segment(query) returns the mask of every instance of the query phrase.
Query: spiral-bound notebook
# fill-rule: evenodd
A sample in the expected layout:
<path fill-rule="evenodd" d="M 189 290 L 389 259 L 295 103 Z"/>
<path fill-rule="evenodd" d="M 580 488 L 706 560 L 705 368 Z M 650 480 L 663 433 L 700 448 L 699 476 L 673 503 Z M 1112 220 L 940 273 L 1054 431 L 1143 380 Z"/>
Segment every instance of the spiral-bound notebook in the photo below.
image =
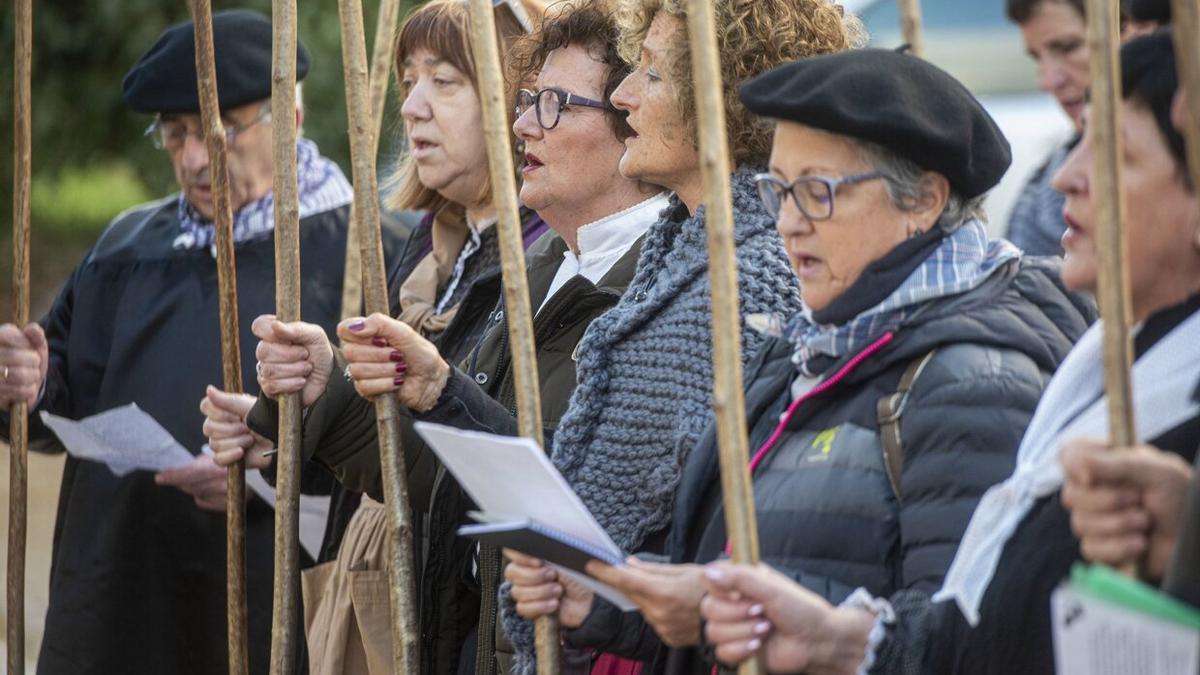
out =
<path fill-rule="evenodd" d="M 417 422 L 414 427 L 478 506 L 485 524 L 465 526 L 460 532 L 537 556 L 551 563 L 565 575 L 578 581 L 624 610 L 634 610 L 634 604 L 619 591 L 581 573 L 587 561 L 594 558 L 612 564 L 623 564 L 624 554 L 595 519 L 536 442 L 529 439 L 461 430 L 446 426 Z"/>

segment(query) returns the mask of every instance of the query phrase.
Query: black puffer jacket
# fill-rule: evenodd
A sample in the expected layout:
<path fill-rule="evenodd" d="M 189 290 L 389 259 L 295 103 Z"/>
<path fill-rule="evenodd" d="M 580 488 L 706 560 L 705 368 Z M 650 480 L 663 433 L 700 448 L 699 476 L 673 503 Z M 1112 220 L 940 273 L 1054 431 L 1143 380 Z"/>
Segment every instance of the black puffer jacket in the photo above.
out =
<path fill-rule="evenodd" d="M 762 453 L 753 476 L 762 558 L 836 604 L 860 585 L 876 596 L 888 596 L 905 588 L 932 591 L 938 588 L 976 503 L 988 487 L 1010 474 L 1022 433 L 1050 376 L 1093 317 L 1090 307 L 1069 295 L 1058 280 L 1057 266 L 1046 259 L 1012 263 L 972 292 L 932 303 L 902 327 L 826 368 L 820 382 L 784 421 L 797 371 L 790 361 L 792 346 L 780 338 L 767 343 L 746 371 L 746 403 L 752 453 L 778 434 Z M 708 562 L 721 556 L 726 543 L 714 429 L 709 429 L 687 460 L 675 507 L 670 546 L 673 562 Z M 573 641 L 653 661 L 652 672 L 697 673 L 705 667 L 699 650 L 664 650 L 632 614 L 621 617 L 605 606 L 570 636 Z M 876 409 L 878 401 L 895 393 L 906 367 L 936 349 L 909 395 L 900 419 L 903 454 L 898 501 L 888 480 Z"/>

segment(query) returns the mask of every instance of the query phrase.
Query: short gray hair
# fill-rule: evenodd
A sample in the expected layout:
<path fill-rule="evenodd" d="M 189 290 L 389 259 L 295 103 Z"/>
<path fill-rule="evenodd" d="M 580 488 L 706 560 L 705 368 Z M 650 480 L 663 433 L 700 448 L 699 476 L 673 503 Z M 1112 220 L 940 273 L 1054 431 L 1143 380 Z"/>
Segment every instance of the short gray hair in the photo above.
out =
<path fill-rule="evenodd" d="M 923 197 L 922 177 L 928 172 L 914 162 L 876 143 L 852 138 L 852 142 L 856 145 L 863 160 L 880 172 L 891 201 L 901 211 L 912 211 Z M 971 220 L 987 221 L 983 205 L 987 193 L 971 198 L 964 197 L 951 185 L 947 203 L 937 222 L 937 226 L 947 233 L 952 232 Z"/>

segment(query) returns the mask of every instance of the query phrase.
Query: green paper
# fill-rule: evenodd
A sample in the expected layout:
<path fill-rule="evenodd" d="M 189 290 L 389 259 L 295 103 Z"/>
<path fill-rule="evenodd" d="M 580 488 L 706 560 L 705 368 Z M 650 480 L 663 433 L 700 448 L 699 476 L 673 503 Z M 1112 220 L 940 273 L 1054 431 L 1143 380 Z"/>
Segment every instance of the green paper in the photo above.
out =
<path fill-rule="evenodd" d="M 1077 564 L 1072 569 L 1070 582 L 1073 589 L 1083 595 L 1120 606 L 1184 626 L 1200 630 L 1200 610 L 1182 602 L 1138 580 L 1127 577 L 1106 566 Z"/>

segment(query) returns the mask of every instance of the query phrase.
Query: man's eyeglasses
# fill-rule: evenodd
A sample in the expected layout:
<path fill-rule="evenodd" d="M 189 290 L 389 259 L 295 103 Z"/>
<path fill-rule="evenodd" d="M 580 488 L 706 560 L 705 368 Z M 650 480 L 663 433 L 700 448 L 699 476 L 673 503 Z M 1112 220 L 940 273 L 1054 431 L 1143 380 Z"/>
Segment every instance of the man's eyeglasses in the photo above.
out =
<path fill-rule="evenodd" d="M 562 111 L 569 106 L 580 106 L 594 108 L 607 111 L 616 110 L 610 103 L 591 99 L 576 95 L 556 87 L 551 87 L 535 92 L 525 89 L 519 90 L 516 97 L 516 114 L 518 118 L 533 106 L 535 110 L 536 118 L 540 126 L 546 130 L 554 129 L 558 124 Z"/>
<path fill-rule="evenodd" d="M 165 121 L 159 114 L 150 126 L 145 130 L 144 135 L 149 138 L 156 149 L 164 149 L 171 152 L 177 151 L 184 146 L 189 135 L 193 135 L 203 142 L 204 136 L 202 129 L 191 130 L 182 121 L 170 119 Z M 255 118 L 242 124 L 234 124 L 223 120 L 223 125 L 227 146 L 231 146 L 239 134 L 262 122 L 270 121 L 271 115 L 270 106 L 265 104 Z"/>
<path fill-rule="evenodd" d="M 840 186 L 851 185 L 885 177 L 880 171 L 871 172 L 837 178 L 824 176 L 802 176 L 789 183 L 771 174 L 757 174 L 754 179 L 757 186 L 760 198 L 769 215 L 777 220 L 784 201 L 789 193 L 803 214 L 811 221 L 823 221 L 833 217 L 834 209 L 834 196 Z"/>

